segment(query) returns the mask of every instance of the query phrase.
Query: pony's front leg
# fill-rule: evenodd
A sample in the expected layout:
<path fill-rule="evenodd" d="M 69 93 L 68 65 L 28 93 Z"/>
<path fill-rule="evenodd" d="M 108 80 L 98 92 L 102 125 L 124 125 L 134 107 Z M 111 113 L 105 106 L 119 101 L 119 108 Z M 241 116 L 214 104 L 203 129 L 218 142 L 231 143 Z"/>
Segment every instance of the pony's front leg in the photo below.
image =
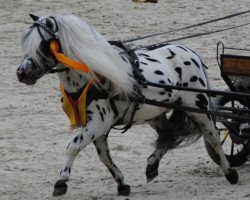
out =
<path fill-rule="evenodd" d="M 88 115 L 88 121 L 85 128 L 82 129 L 81 133 L 74 137 L 70 142 L 67 147 L 66 152 L 66 157 L 58 180 L 54 186 L 53 196 L 59 196 L 65 194 L 67 191 L 67 187 L 68 187 L 66 183 L 68 181 L 72 167 L 73 162 L 78 153 L 91 142 L 93 141 L 102 135 L 109 130 L 113 122 L 113 113 L 109 112 L 108 105 L 104 104 L 98 104 L 99 101 L 96 101 L 89 106 L 87 111 Z"/>
<path fill-rule="evenodd" d="M 130 186 L 124 183 L 124 177 L 122 173 L 115 164 L 112 160 L 111 156 L 110 155 L 107 141 L 107 137 L 104 135 L 102 135 L 94 141 L 93 142 L 95 146 L 99 157 L 102 162 L 108 169 L 117 183 L 118 187 L 118 195 L 122 195 L 126 196 L 130 194 Z"/>

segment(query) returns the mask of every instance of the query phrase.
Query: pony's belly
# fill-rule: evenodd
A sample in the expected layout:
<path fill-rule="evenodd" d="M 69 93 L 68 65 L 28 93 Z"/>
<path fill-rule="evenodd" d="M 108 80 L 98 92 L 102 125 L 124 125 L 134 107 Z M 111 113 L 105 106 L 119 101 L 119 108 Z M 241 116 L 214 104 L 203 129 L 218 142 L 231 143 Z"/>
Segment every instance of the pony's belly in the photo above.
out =
<path fill-rule="evenodd" d="M 122 118 L 123 118 L 123 124 L 125 124 L 125 125 L 131 122 L 131 118 L 134 125 L 135 124 L 141 124 L 149 121 L 164 112 L 165 112 L 169 111 L 165 108 L 154 106 L 144 104 L 140 104 L 138 109 L 135 113 L 133 119 L 132 118 L 133 113 L 134 111 L 135 105 L 134 103 L 128 104 L 130 105 L 119 102 L 117 102 L 117 106 L 119 113 L 119 117 Z"/>
<path fill-rule="evenodd" d="M 147 122 L 163 113 L 169 111 L 165 108 L 154 106 L 142 104 L 141 106 L 140 104 L 140 108 L 136 113 L 134 117 L 134 124 L 139 124 Z"/>

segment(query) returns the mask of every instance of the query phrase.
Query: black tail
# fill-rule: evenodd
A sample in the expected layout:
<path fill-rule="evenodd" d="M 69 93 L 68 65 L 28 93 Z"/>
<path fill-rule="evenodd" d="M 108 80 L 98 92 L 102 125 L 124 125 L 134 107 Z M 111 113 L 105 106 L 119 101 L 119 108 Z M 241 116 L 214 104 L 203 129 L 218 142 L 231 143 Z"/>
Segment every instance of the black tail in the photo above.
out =
<path fill-rule="evenodd" d="M 174 111 L 169 119 L 165 118 L 164 124 L 161 128 L 157 127 L 157 131 L 159 136 L 157 140 L 156 139 L 156 144 L 157 148 L 163 148 L 172 149 L 178 147 L 182 147 L 187 146 L 193 143 L 198 140 L 201 136 L 202 135 L 201 133 L 200 126 L 191 118 L 183 111 Z"/>

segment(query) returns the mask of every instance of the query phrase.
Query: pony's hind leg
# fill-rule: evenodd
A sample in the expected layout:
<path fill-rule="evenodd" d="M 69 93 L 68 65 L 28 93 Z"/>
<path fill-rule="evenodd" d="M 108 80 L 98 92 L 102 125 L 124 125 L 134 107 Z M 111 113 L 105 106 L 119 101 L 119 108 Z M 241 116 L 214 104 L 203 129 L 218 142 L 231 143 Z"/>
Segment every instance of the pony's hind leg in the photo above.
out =
<path fill-rule="evenodd" d="M 179 134 L 174 134 L 174 132 L 179 130 L 173 130 L 173 128 L 171 125 L 171 119 L 170 117 L 170 122 L 167 118 L 166 113 L 162 113 L 162 114 L 151 121 L 150 121 L 149 125 L 158 133 L 158 138 L 156 144 L 156 148 L 152 154 L 151 154 L 147 160 L 147 164 L 146 171 L 147 182 L 151 182 L 154 178 L 158 176 L 158 169 L 160 162 L 160 161 L 165 154 L 168 150 L 174 148 L 177 144 L 178 146 L 178 137 L 175 137 Z M 173 111 L 172 117 L 177 115 L 182 117 L 186 116 L 181 113 Z M 181 123 L 182 118 L 181 120 L 180 118 L 177 123 Z"/>
<path fill-rule="evenodd" d="M 101 161 L 108 169 L 117 183 L 118 187 L 118 195 L 122 195 L 126 196 L 130 194 L 130 186 L 124 183 L 124 177 L 122 173 L 114 163 L 110 155 L 108 146 L 107 139 L 105 135 L 102 135 L 94 141 L 93 142 L 95 146 L 99 157 Z"/>
<path fill-rule="evenodd" d="M 231 184 L 235 184 L 238 183 L 239 176 L 236 170 L 230 167 L 229 163 L 223 151 L 220 138 L 219 133 L 209 116 L 203 114 L 199 114 L 191 113 L 193 114 L 189 114 L 200 126 L 203 133 L 204 139 L 208 141 L 212 146 L 218 155 L 220 159 L 220 165 L 224 174 L 226 178 Z"/>

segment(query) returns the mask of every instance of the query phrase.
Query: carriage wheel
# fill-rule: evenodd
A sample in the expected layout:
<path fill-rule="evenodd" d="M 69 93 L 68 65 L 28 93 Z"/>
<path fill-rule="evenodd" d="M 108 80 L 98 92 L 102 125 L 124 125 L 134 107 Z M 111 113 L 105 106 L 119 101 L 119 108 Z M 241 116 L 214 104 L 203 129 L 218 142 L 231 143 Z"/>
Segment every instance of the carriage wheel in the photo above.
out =
<path fill-rule="evenodd" d="M 236 123 L 236 125 L 232 125 L 228 126 L 227 122 L 233 122 L 229 119 L 226 123 L 221 122 L 217 122 L 216 120 L 216 125 L 219 130 L 220 134 L 221 141 L 222 147 L 227 158 L 231 166 L 238 166 L 243 165 L 247 160 L 248 162 L 250 151 L 250 139 L 243 139 L 237 136 L 238 135 L 240 122 Z M 239 102 L 235 100 L 233 100 L 227 97 L 222 97 L 217 99 L 216 100 L 215 105 L 228 107 L 240 108 L 238 107 L 243 108 L 242 104 Z M 211 145 L 206 141 L 205 142 L 205 146 L 208 153 L 211 158 L 216 164 L 220 165 L 220 161 L 219 157 Z"/>

